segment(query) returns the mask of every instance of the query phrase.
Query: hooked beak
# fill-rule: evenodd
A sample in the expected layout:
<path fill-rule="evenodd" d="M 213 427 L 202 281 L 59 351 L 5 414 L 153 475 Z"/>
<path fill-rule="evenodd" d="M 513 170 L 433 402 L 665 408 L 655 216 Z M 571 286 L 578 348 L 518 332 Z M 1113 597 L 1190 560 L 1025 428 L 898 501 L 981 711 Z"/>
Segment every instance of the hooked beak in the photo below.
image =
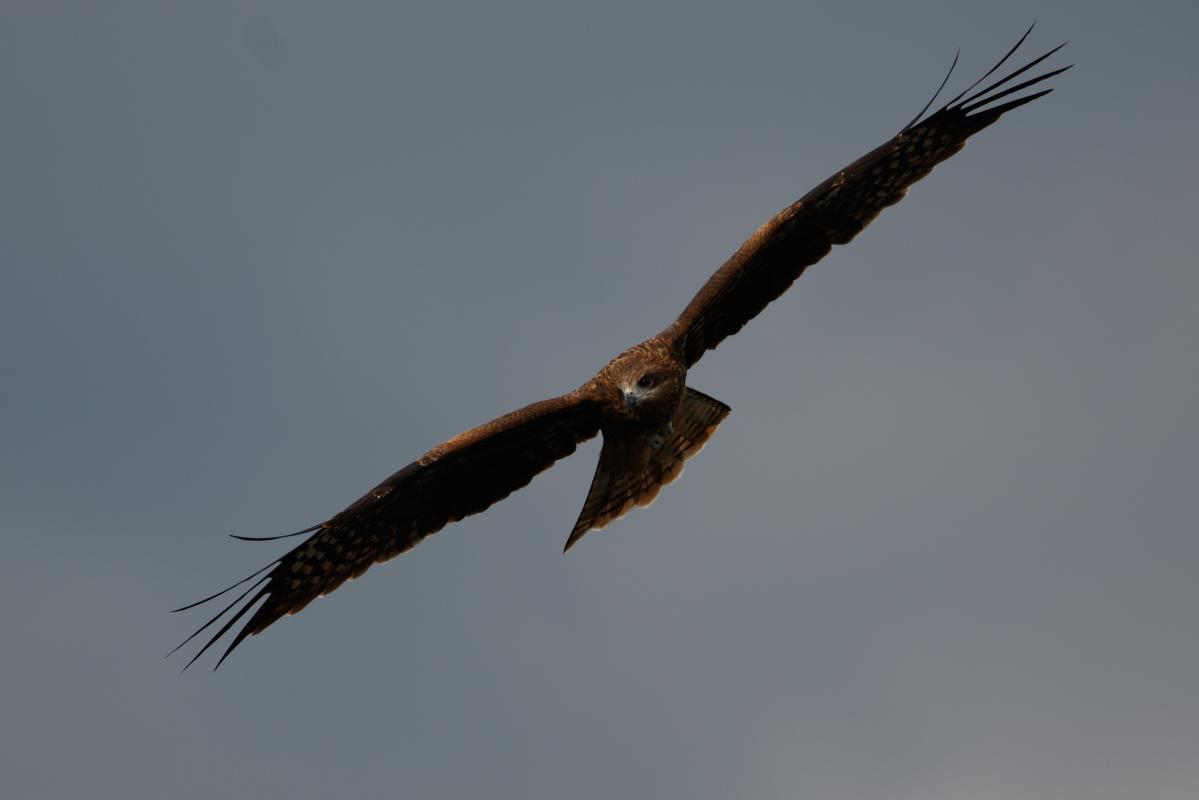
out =
<path fill-rule="evenodd" d="M 623 390 L 622 393 L 626 408 L 632 410 L 636 405 L 639 398 L 637 394 L 628 390 Z"/>

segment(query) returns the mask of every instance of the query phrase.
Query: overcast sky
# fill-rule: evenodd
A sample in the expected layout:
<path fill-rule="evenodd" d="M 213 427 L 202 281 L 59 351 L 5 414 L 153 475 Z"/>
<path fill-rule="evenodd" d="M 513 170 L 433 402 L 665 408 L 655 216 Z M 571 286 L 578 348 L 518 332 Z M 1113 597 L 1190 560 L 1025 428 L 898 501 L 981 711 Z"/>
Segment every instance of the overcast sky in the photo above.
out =
<path fill-rule="evenodd" d="M 1191 800 L 1199 783 L 1199 554 L 1194 493 L 1199 485 L 1199 271 L 1193 245 L 1199 214 L 1196 13 L 1191 2 L 537 3 L 5 2 L 0 7 L 0 518 L 6 551 L 0 562 L 0 777 L 7 798 L 291 797 L 688 798 Z M 1035 18 L 1029 56 L 1070 38 L 1056 92 L 988 130 L 692 371 L 688 382 L 734 408 L 714 440 L 657 502 L 560 554 L 595 467 L 594 442 L 520 492 L 246 642 L 218 673 L 161 656 L 208 617 L 167 613 L 265 565 L 289 543 L 240 544 L 225 534 L 273 535 L 319 522 L 434 444 L 505 411 L 576 387 L 618 351 L 664 328 L 713 270 L 768 216 L 893 133 L 924 103 L 960 45 L 959 89 L 990 66 Z"/>

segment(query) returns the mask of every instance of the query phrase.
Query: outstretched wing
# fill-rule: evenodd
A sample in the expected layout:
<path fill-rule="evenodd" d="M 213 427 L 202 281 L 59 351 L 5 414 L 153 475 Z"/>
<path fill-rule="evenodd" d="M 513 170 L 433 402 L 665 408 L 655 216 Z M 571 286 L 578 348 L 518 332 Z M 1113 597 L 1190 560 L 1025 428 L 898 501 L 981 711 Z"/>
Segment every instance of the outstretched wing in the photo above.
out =
<path fill-rule="evenodd" d="M 194 607 L 249 582 L 249 588 L 179 646 L 187 643 L 239 605 L 239 609 L 189 662 L 189 666 L 261 600 L 265 600 L 234 637 L 217 666 L 249 635 L 261 632 L 285 614 L 295 614 L 314 599 L 330 593 L 347 580 L 361 576 L 371 565 L 392 559 L 451 522 L 482 511 L 527 484 L 538 474 L 575 450 L 578 444 L 595 436 L 600 427 L 600 404 L 582 391 L 530 405 L 453 438 L 397 472 L 328 521 L 300 533 L 315 531 L 307 540 L 271 564 L 228 589 L 176 611 Z"/>
<path fill-rule="evenodd" d="M 909 187 L 962 148 L 968 137 L 997 121 L 1002 114 L 1053 91 L 1047 88 L 997 105 L 986 106 L 1065 71 L 1067 66 L 1000 89 L 1056 52 L 1061 45 L 968 97 L 963 97 L 1006 62 L 1028 35 L 1027 31 L 1005 57 L 975 84 L 921 122 L 922 113 L 892 139 L 826 180 L 766 223 L 709 279 L 665 334 L 682 353 L 688 367 L 742 327 L 782 294 L 805 269 L 823 258 L 834 244 L 847 244 L 886 207 L 901 201 Z"/>

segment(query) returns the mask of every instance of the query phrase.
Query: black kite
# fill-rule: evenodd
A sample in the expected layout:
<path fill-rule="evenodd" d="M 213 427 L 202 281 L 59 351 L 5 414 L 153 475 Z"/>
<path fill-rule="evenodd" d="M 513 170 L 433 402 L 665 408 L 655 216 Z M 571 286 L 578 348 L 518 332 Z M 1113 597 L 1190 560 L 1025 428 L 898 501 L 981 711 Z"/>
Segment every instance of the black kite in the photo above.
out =
<path fill-rule="evenodd" d="M 999 104 L 994 103 L 1065 71 L 1065 66 L 1009 86 L 1012 81 L 1056 52 L 1060 46 L 976 92 L 969 93 L 1009 59 L 1029 32 L 986 75 L 939 110 L 925 117 L 936 95 L 914 120 L 888 141 L 829 178 L 764 224 L 703 286 L 675 321 L 659 334 L 619 354 L 593 378 L 567 394 L 530 405 L 454 437 L 394 474 L 331 519 L 297 534 L 313 534 L 276 561 L 230 588 L 184 608 L 191 608 L 253 580 L 249 588 L 185 642 L 204 631 L 253 594 L 189 662 L 189 666 L 258 602 L 265 600 L 234 637 L 217 666 L 249 635 L 260 633 L 284 615 L 297 613 L 314 599 L 407 550 L 447 524 L 486 510 L 600 432 L 604 436 L 597 469 L 582 510 L 566 542 L 567 550 L 589 530 L 601 528 L 637 506 L 646 506 L 702 447 L 731 409 L 726 405 L 686 385 L 687 372 L 704 354 L 741 329 L 836 244 L 848 243 L 885 208 L 902 200 L 909 187 L 962 148 L 967 139 L 1008 112 L 1052 91 L 1046 88 Z"/>

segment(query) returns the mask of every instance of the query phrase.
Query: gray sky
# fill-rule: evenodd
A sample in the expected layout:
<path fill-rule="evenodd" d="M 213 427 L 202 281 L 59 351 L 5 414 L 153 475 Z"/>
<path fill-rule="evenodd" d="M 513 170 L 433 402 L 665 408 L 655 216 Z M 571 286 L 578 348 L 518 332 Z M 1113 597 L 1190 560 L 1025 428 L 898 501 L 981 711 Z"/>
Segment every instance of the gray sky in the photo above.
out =
<path fill-rule="evenodd" d="M 943 2 L 659 4 L 5 2 L 0 8 L 0 360 L 0 514 L 7 554 L 0 564 L 0 624 L 4 632 L 0 770 L 8 797 L 528 797 L 1191 799 L 1199 782 L 1199 545 L 1194 528 L 1199 446 L 1199 277 L 1192 245 L 1199 212 L 1193 4 Z M 245 645 L 217 674 L 160 657 L 207 617 L 167 614 L 268 562 L 288 543 L 239 544 L 224 534 L 283 534 L 325 518 L 433 444 L 514 407 L 573 388 L 617 352 L 667 325 L 716 266 L 770 214 L 887 137 L 922 106 L 960 44 L 959 89 L 987 68 L 1034 18 L 1030 55 L 1070 38 L 1056 93 L 1002 120 L 692 371 L 689 382 L 735 409 L 714 440 L 657 502 L 560 555 L 594 469 L 595 443 L 485 514 L 457 524 Z"/>

